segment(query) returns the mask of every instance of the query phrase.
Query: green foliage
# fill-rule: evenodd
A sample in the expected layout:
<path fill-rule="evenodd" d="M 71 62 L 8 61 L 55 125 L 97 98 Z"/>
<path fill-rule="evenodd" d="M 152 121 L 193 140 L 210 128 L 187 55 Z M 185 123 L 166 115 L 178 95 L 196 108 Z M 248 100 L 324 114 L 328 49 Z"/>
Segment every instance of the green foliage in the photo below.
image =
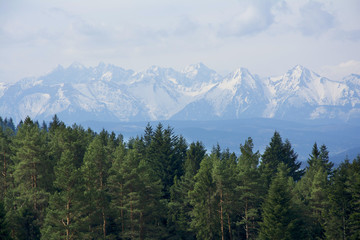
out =
<path fill-rule="evenodd" d="M 193 207 L 191 214 L 192 221 L 191 222 L 191 229 L 196 232 L 197 239 L 214 239 L 219 238 L 220 234 L 219 220 L 218 209 L 218 202 L 215 198 L 216 188 L 212 173 L 214 161 L 218 161 L 218 158 L 216 154 L 212 154 L 211 156 L 204 158 L 200 165 L 200 168 L 198 172 L 195 177 L 195 181 L 194 190 L 189 192 L 190 200 L 191 204 Z"/>
<path fill-rule="evenodd" d="M 239 158 L 238 164 L 239 168 L 238 179 L 238 186 L 235 187 L 238 193 L 238 198 L 241 209 L 239 213 L 240 217 L 238 220 L 238 224 L 243 228 L 244 234 L 243 238 L 248 239 L 254 239 L 257 234 L 259 228 L 258 224 L 260 220 L 260 207 L 262 200 L 261 196 L 265 193 L 261 183 L 260 170 L 259 172 L 258 166 L 260 155 L 258 151 L 254 153 L 253 150 L 254 145 L 252 140 L 253 139 L 249 138 L 245 141 L 244 145 L 240 145 L 241 154 Z"/>
<path fill-rule="evenodd" d="M 11 121 L 0 120 L 0 239 L 187 239 L 348 239 L 360 239 L 360 156 L 351 162 L 347 160 L 334 170 L 326 146 L 314 144 L 306 169 L 301 169 L 295 152 L 288 140 L 283 141 L 276 131 L 260 160 L 260 153 L 254 150 L 253 140 L 249 137 L 240 147 L 241 154 L 238 158 L 228 150 L 222 151 L 219 145 L 214 146 L 209 156 L 201 142 L 195 142 L 188 145 L 182 136 L 175 135 L 171 127 L 164 128 L 160 123 L 155 129 L 148 123 L 143 136 L 132 138 L 125 142 L 122 136 L 102 130 L 99 134 L 76 125 L 67 126 L 55 116 L 48 126 L 44 121 L 41 127 L 28 117 L 18 125 L 17 131 L 13 131 Z"/>
<path fill-rule="evenodd" d="M 304 239 L 304 236 L 302 236 L 299 224 L 299 220 L 300 220 L 292 194 L 293 182 L 292 178 L 288 177 L 289 171 L 284 163 L 280 163 L 278 167 L 277 173 L 272 182 L 262 208 L 263 214 L 263 220 L 260 225 L 260 239 Z"/>
<path fill-rule="evenodd" d="M 287 140 L 283 142 L 279 133 L 275 131 L 273 136 L 269 144 L 266 148 L 264 154 L 263 152 L 262 159 L 260 169 L 262 173 L 264 180 L 265 187 L 268 188 L 271 182 L 271 178 L 276 175 L 277 170 L 280 163 L 284 163 L 288 169 L 288 175 L 292 177 L 296 183 L 301 177 L 303 175 L 304 171 L 300 169 L 301 163 L 297 161 L 297 155 L 294 151 L 289 141 Z"/>
<path fill-rule="evenodd" d="M 81 174 L 81 172 L 76 168 L 74 158 L 75 160 L 74 154 L 68 150 L 65 150 L 62 154 L 60 160 L 55 167 L 55 172 L 56 178 L 54 182 L 54 187 L 58 190 L 51 196 L 45 220 L 43 227 L 41 231 L 42 235 L 42 239 L 77 239 L 80 237 L 81 225 L 80 221 L 84 211 L 83 207 L 81 203 L 84 201 Z"/>
<path fill-rule="evenodd" d="M 7 221 L 6 216 L 6 214 L 3 203 L 4 202 L 0 201 L 0 239 L 5 240 L 11 239 Z"/>
<path fill-rule="evenodd" d="M 13 164 L 11 160 L 12 151 L 10 150 L 11 138 L 3 131 L 1 127 L 0 128 L 0 201 L 3 201 L 5 197 L 10 184 L 11 184 L 11 168 Z"/>

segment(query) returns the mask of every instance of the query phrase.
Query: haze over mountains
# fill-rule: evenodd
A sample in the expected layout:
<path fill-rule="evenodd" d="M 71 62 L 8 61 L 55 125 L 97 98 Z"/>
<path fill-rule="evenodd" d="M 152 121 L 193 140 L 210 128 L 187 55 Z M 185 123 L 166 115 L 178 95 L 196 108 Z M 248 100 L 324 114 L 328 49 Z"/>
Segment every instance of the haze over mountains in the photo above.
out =
<path fill-rule="evenodd" d="M 97 66 L 87 68 L 77 62 L 66 68 L 60 66 L 45 76 L 24 79 L 12 85 L 0 84 L 0 116 L 11 116 L 16 123 L 28 115 L 33 119 L 50 120 L 55 113 L 63 120 L 67 122 L 81 122 L 90 120 L 107 121 L 142 121 L 165 120 L 217 120 L 251 118 L 270 118 L 299 121 L 316 119 L 348 121 L 360 117 L 360 76 L 355 74 L 347 76 L 341 81 L 334 81 L 321 76 L 302 66 L 298 65 L 282 75 L 277 77 L 261 77 L 248 71 L 244 68 L 239 68 L 224 77 L 200 63 L 188 66 L 182 71 L 154 66 L 144 71 L 136 72 L 112 65 L 108 65 L 101 63 Z"/>
<path fill-rule="evenodd" d="M 240 68 L 224 76 L 200 63 L 188 66 L 182 71 L 154 66 L 144 71 L 136 72 L 112 65 L 101 63 L 95 67 L 85 67 L 77 62 L 66 68 L 59 66 L 45 76 L 23 79 L 14 84 L 8 85 L 0 83 L 0 116 L 13 118 L 15 124 L 27 116 L 40 121 L 49 121 L 56 113 L 62 121 L 69 124 L 76 123 L 100 132 L 102 128 L 130 137 L 141 135 L 148 121 L 160 121 L 173 127 L 189 141 L 202 140 L 209 150 L 216 142 L 234 152 L 239 152 L 239 144 L 250 136 L 254 139 L 255 146 L 262 152 L 276 129 L 285 138 L 289 138 L 299 155 L 299 159 L 305 161 L 314 142 L 327 145 L 334 161 L 341 162 L 347 155 L 350 159 L 360 153 L 360 76 L 355 74 L 344 77 L 340 82 L 323 77 L 300 65 L 294 67 L 282 75 L 275 77 L 261 77 L 244 68 Z"/>

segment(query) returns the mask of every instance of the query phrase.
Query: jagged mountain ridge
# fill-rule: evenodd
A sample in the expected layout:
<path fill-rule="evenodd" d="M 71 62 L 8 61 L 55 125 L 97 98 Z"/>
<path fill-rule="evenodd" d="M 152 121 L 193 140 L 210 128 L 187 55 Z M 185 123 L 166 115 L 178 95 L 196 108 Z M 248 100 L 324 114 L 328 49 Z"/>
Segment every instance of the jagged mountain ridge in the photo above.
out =
<path fill-rule="evenodd" d="M 0 116 L 12 117 L 16 122 L 29 116 L 35 119 L 50 120 L 55 113 L 66 122 L 80 122 L 89 120 L 110 121 L 129 121 L 174 120 L 198 120 L 233 119 L 259 117 L 283 119 L 287 120 L 332 119 L 340 119 L 346 121 L 352 118 L 360 117 L 360 76 L 355 74 L 349 75 L 341 81 L 334 81 L 321 76 L 304 67 L 297 65 L 282 76 L 262 78 L 251 73 L 246 68 L 240 68 L 225 76 L 221 76 L 201 63 L 189 66 L 181 71 L 153 66 L 144 71 L 136 72 L 115 66 L 102 63 L 95 67 L 85 67 L 79 63 L 75 63 L 66 68 L 60 66 L 45 76 L 34 78 L 27 78 L 11 85 L 0 84 Z"/>

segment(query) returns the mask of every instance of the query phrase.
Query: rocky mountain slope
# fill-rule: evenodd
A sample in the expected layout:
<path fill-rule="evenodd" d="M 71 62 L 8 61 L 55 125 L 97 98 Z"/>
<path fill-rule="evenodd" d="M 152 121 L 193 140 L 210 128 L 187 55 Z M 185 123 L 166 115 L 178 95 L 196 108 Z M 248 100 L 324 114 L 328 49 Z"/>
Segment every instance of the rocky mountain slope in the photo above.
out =
<path fill-rule="evenodd" d="M 144 71 L 136 72 L 111 65 L 101 63 L 95 67 L 85 67 L 80 64 L 75 63 L 66 68 L 60 66 L 45 76 L 24 79 L 12 85 L 0 84 L 0 116 L 13 118 L 16 123 L 28 115 L 32 118 L 42 120 L 50 120 L 55 113 L 65 122 L 80 122 L 89 120 L 108 121 L 140 121 L 163 120 L 203 120 L 253 118 L 254 117 L 291 120 L 330 119 L 346 121 L 360 117 L 360 76 L 353 74 L 346 77 L 341 81 L 334 81 L 321 76 L 299 65 L 294 67 L 282 76 L 274 77 L 260 77 L 251 73 L 246 68 L 240 68 L 225 76 L 221 76 L 201 63 L 188 66 L 182 71 L 154 66 Z"/>

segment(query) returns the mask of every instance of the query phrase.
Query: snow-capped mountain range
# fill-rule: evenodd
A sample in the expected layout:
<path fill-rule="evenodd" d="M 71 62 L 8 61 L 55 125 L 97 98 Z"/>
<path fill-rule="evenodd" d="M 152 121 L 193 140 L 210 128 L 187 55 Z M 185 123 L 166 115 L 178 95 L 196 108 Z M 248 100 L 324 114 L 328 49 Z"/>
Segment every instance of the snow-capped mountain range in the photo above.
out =
<path fill-rule="evenodd" d="M 332 119 L 347 120 L 360 117 L 360 75 L 353 74 L 346 77 L 341 81 L 334 81 L 321 76 L 299 65 L 296 66 L 281 76 L 275 77 L 260 77 L 244 68 L 239 68 L 225 76 L 221 76 L 201 63 L 188 66 L 182 71 L 154 66 L 144 71 L 136 72 L 115 66 L 102 63 L 95 67 L 85 67 L 81 64 L 75 63 L 66 68 L 60 66 L 45 76 L 24 79 L 14 84 L 8 85 L 0 83 L 0 117 L 12 117 L 17 122 L 29 115 L 32 119 L 49 120 L 56 114 L 65 122 L 80 122 L 89 120 L 110 121 L 141 121 L 164 120 L 205 120 L 251 118 L 258 117 L 291 120 Z"/>

